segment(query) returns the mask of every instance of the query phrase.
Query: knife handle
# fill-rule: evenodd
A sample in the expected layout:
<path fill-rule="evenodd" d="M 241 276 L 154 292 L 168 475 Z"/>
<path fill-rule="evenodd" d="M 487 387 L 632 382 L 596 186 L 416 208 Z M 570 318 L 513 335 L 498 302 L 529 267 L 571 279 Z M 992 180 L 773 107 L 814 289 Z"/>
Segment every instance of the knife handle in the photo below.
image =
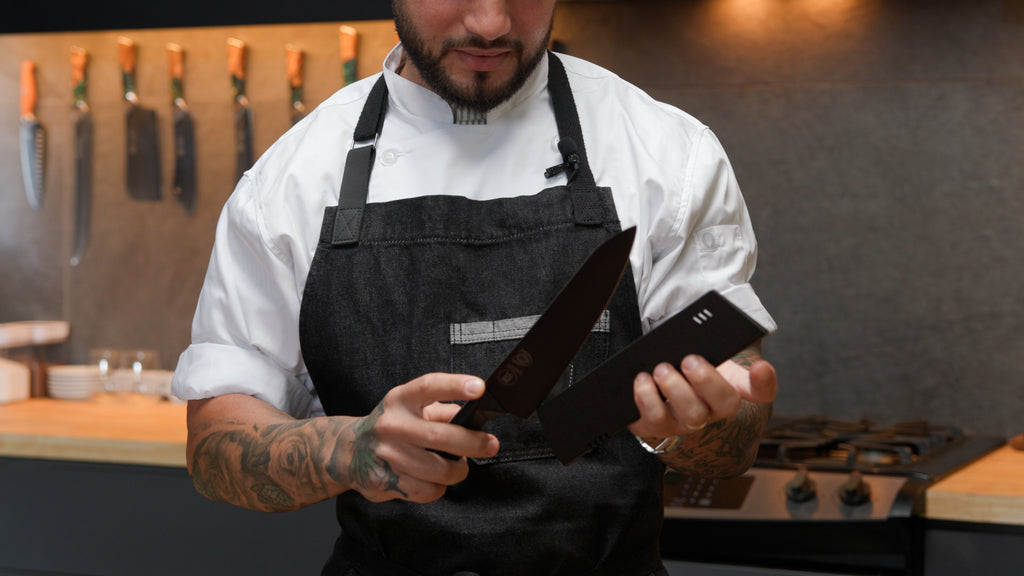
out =
<path fill-rule="evenodd" d="M 24 60 L 21 68 L 20 83 L 20 113 L 23 118 L 33 118 L 35 115 L 35 110 L 38 96 L 35 72 L 36 66 L 32 60 Z"/>
<path fill-rule="evenodd" d="M 289 81 L 289 85 L 293 88 L 301 87 L 303 83 L 304 52 L 294 45 L 288 44 L 286 47 L 286 64 L 287 74 Z"/>
<path fill-rule="evenodd" d="M 343 79 L 345 85 L 351 84 L 357 80 L 357 72 L 356 68 L 357 58 L 358 34 L 357 30 L 351 26 L 341 25 L 339 32 L 340 56 L 343 68 Z"/>
<path fill-rule="evenodd" d="M 170 78 L 180 80 L 183 76 L 183 51 L 180 45 L 175 43 L 168 43 L 166 47 L 168 58 L 168 67 Z"/>
<path fill-rule="evenodd" d="M 171 84 L 172 101 L 176 104 L 180 104 L 184 102 L 183 87 L 183 74 L 184 58 L 183 51 L 180 45 L 175 43 L 168 43 L 166 47 L 168 58 L 168 68 Z"/>
<path fill-rule="evenodd" d="M 246 59 L 246 44 L 242 40 L 235 38 L 229 38 L 227 42 L 228 58 L 228 66 L 232 81 L 232 86 L 234 94 L 235 100 L 241 102 L 245 97 Z"/>
<path fill-rule="evenodd" d="M 137 50 L 135 42 L 131 39 L 124 36 L 118 37 L 118 60 L 122 75 L 124 99 L 133 102 L 137 100 L 137 96 L 135 78 L 135 73 L 137 61 Z"/>
<path fill-rule="evenodd" d="M 70 53 L 70 58 L 72 73 L 73 98 L 75 108 L 82 109 L 86 108 L 87 88 L 87 74 L 88 54 L 86 50 L 80 47 L 72 46 Z"/>

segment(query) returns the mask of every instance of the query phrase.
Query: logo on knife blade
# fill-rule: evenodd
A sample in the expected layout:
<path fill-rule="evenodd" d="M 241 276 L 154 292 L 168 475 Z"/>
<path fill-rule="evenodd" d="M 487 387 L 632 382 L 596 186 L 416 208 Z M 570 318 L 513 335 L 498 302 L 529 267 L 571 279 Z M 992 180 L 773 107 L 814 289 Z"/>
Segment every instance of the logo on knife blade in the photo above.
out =
<path fill-rule="evenodd" d="M 523 370 L 533 364 L 533 358 L 527 349 L 520 349 L 513 354 L 501 367 L 496 377 L 496 381 L 503 386 L 512 386 L 516 384 L 523 373 Z"/>

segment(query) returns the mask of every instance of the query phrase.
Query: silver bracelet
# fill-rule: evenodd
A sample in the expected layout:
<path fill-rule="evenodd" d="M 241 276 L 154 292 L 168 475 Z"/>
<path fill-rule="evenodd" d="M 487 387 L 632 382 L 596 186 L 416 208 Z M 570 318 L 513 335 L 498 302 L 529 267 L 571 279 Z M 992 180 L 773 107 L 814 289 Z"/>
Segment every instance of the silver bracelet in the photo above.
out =
<path fill-rule="evenodd" d="M 649 453 L 657 455 L 663 454 L 671 451 L 677 448 L 682 439 L 682 436 L 671 436 L 664 439 L 655 446 L 653 447 L 644 441 L 641 437 L 634 435 L 641 446 Z"/>

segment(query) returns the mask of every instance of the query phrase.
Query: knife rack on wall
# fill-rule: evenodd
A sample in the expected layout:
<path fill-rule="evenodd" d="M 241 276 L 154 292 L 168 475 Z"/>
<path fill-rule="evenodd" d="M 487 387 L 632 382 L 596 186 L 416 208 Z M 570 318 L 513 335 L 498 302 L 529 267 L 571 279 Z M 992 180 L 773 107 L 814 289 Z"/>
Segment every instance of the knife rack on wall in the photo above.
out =
<path fill-rule="evenodd" d="M 391 20 L 369 21 L 222 27 L 100 31 L 59 34 L 0 34 L 0 115 L 0 173 L 8 176 L 0 181 L 0 252 L 4 260 L 0 290 L 0 317 L 8 320 L 65 319 L 73 326 L 71 338 L 57 360 L 76 363 L 86 361 L 90 347 L 144 347 L 157 349 L 163 358 L 176 359 L 188 344 L 189 328 L 208 260 L 219 211 L 235 186 L 235 138 L 232 87 L 226 64 L 225 41 L 234 36 L 247 44 L 247 93 L 253 116 L 255 158 L 291 126 L 291 89 L 286 74 L 286 45 L 301 44 L 304 54 L 304 99 L 308 111 L 346 83 L 339 50 L 339 29 L 344 24 L 359 29 L 357 68 L 363 78 L 378 71 L 395 38 Z M 142 104 L 156 113 L 162 198 L 143 202 L 131 198 L 126 189 L 126 121 L 117 38 L 130 37 L 138 51 L 135 80 Z M 75 230 L 75 118 L 71 62 L 72 46 L 88 52 L 88 102 L 93 128 L 93 163 L 91 219 L 87 247 L 74 266 L 70 266 Z M 23 60 L 33 60 L 39 95 L 35 113 L 47 129 L 46 191 L 39 211 L 29 205 L 22 183 L 19 150 L 19 79 Z M 175 195 L 174 99 L 166 45 L 180 45 L 186 59 L 183 81 L 194 126 L 196 193 L 191 211 Z"/>

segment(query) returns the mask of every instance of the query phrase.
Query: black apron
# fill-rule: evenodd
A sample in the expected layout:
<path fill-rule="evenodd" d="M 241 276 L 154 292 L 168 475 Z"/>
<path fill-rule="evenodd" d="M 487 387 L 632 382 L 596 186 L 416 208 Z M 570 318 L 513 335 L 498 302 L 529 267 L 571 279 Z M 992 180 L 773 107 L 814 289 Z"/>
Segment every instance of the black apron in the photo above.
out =
<path fill-rule="evenodd" d="M 482 201 L 435 195 L 367 205 L 366 193 L 374 158 L 373 145 L 354 148 L 347 158 L 339 206 L 326 208 L 320 238 L 305 287 L 300 316 L 300 337 L 304 359 L 327 415 L 367 415 L 390 389 L 428 372 L 466 373 L 486 378 L 587 257 L 603 241 L 621 229 L 609 188 L 597 188 L 587 161 L 575 106 L 562 63 L 549 55 L 549 85 L 560 137 L 576 141 L 580 159 L 566 186 L 551 187 L 533 195 Z M 528 421 L 505 415 L 484 428 L 498 436 L 502 448 L 494 458 L 471 461 L 468 478 L 428 505 L 397 501 L 372 504 L 354 490 L 337 497 L 337 513 L 342 532 L 324 575 L 431 575 L 532 576 L 555 574 L 647 575 L 661 569 L 658 539 L 662 519 L 661 462 L 643 450 L 627 431 L 567 467 L 553 457 L 535 416 Z M 634 281 L 628 269 L 607 310 L 573 364 L 551 394 L 556 394 L 641 334 Z M 373 141 L 383 125 L 388 93 L 382 77 L 372 90 L 355 132 L 355 143 Z"/>

